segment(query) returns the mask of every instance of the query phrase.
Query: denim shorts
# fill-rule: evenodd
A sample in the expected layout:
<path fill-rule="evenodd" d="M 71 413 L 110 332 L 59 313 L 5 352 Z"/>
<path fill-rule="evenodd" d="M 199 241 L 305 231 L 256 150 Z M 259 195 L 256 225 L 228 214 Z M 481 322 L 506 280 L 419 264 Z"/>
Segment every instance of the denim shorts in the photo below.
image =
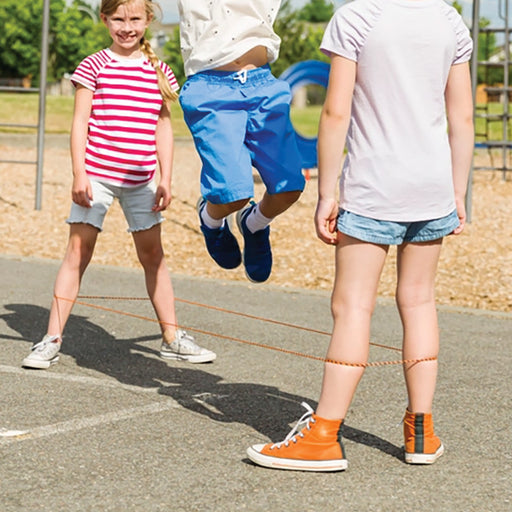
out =
<path fill-rule="evenodd" d="M 449 234 L 460 225 L 456 210 L 452 211 L 449 215 L 441 218 L 426 221 L 404 222 L 399 222 L 378 220 L 362 216 L 340 209 L 337 222 L 337 227 L 338 231 L 357 239 L 368 242 L 385 245 L 399 245 L 405 242 L 425 242 L 439 239 Z"/>
<path fill-rule="evenodd" d="M 258 171 L 267 190 L 271 194 L 304 189 L 305 181 L 302 171 L 302 159 L 299 153 L 295 132 L 289 117 L 291 96 L 290 88 L 287 82 L 274 78 L 268 65 L 245 72 L 204 71 L 190 76 L 182 87 L 180 99 L 185 121 L 193 136 L 196 148 L 202 160 L 201 183 L 201 195 L 214 204 L 222 204 L 252 197 L 254 192 L 253 166 Z"/>
<path fill-rule="evenodd" d="M 154 205 L 156 188 L 154 181 L 135 187 L 121 187 L 90 179 L 93 197 L 90 208 L 83 207 L 73 202 L 69 218 L 65 221 L 70 224 L 77 223 L 84 223 L 92 225 L 101 231 L 106 213 L 116 197 L 121 206 L 129 227 L 127 231 L 132 232 L 146 230 L 162 222 L 163 218 L 160 213 L 151 211 Z"/>

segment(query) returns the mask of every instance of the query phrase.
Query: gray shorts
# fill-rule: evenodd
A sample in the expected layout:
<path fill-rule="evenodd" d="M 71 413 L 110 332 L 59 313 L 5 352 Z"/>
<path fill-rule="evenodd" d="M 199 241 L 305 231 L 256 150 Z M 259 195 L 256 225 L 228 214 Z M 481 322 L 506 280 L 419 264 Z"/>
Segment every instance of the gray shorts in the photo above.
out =
<path fill-rule="evenodd" d="M 156 188 L 154 181 L 135 187 L 121 187 L 90 179 L 93 197 L 90 208 L 83 207 L 73 202 L 67 223 L 85 223 L 93 226 L 101 231 L 105 216 L 114 199 L 118 199 L 128 224 L 128 232 L 133 232 L 146 230 L 163 221 L 162 213 L 151 211 L 154 205 Z"/>

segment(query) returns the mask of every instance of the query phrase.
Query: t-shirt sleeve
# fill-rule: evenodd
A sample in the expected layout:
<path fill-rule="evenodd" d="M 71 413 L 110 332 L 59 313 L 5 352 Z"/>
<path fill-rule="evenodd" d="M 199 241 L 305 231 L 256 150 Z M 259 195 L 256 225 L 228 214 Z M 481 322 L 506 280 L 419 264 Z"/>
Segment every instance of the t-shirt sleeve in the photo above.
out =
<path fill-rule="evenodd" d="M 455 25 L 455 30 L 457 41 L 457 48 L 455 56 L 452 64 L 457 64 L 466 62 L 470 60 L 472 54 L 473 46 L 473 41 L 470 35 L 470 32 L 468 28 L 465 24 L 462 18 L 458 13 L 454 21 Z"/>
<path fill-rule="evenodd" d="M 171 68 L 164 62 L 160 61 L 160 66 L 165 75 L 169 81 L 171 88 L 171 90 L 176 91 L 180 88 L 180 87 L 174 74 Z"/>
<path fill-rule="evenodd" d="M 96 89 L 96 74 L 92 65 L 90 57 L 87 57 L 81 62 L 72 75 L 70 79 L 74 87 L 75 87 L 79 84 L 93 91 L 97 90 Z"/>
<path fill-rule="evenodd" d="M 328 23 L 319 49 L 325 54 L 330 57 L 334 54 L 342 56 L 354 61 L 358 61 L 358 56 L 363 40 L 363 35 L 351 18 L 353 18 L 352 13 L 344 9 L 339 9 Z"/>
<path fill-rule="evenodd" d="M 342 6 L 337 10 L 327 26 L 320 47 L 321 51 L 330 57 L 334 54 L 339 55 L 357 62 L 361 51 L 369 34 L 382 12 L 383 7 L 381 0 L 369 0 L 365 1 L 351 2 Z"/>

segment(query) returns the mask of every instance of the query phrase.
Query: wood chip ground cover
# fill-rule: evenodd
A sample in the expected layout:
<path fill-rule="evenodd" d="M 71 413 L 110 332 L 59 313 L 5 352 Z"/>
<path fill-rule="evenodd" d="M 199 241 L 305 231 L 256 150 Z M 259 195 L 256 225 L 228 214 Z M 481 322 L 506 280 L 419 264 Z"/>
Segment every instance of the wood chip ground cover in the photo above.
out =
<path fill-rule="evenodd" d="M 440 304 L 506 312 L 512 311 L 512 226 L 511 219 L 512 197 L 512 176 L 505 180 L 500 172 L 476 171 L 473 178 L 472 197 L 472 221 L 461 236 L 445 238 L 437 279 L 437 300 Z M 69 152 L 67 147 L 46 147 L 45 152 L 41 211 L 35 210 L 35 165 L 1 163 L 0 211 L 3 227 L 0 239 L 0 254 L 61 260 L 67 243 L 68 229 L 65 220 L 69 212 L 71 177 Z M 240 281 L 246 280 L 242 267 L 228 272 L 217 267 L 207 254 L 199 228 L 195 205 L 198 196 L 200 161 L 190 141 L 176 141 L 172 205 L 165 213 L 166 221 L 163 225 L 163 240 L 168 264 L 172 273 L 201 277 Z M 334 271 L 333 248 L 320 243 L 314 232 L 313 219 L 316 197 L 316 171 L 312 170 L 301 200 L 273 223 L 271 234 L 274 258 L 274 268 L 268 283 L 285 287 L 330 290 Z M 126 223 L 119 205 L 115 203 L 108 214 L 103 231 L 99 237 L 93 263 L 139 268 L 131 237 L 126 231 Z M 390 250 L 378 292 L 381 297 L 393 297 L 395 286 L 395 252 Z M 35 148 L 26 148 L 4 143 L 0 137 L 0 152 L 3 160 L 35 160 Z M 255 197 L 261 197 L 263 188 L 256 178 Z M 476 155 L 477 161 L 484 162 L 488 156 L 483 153 Z"/>

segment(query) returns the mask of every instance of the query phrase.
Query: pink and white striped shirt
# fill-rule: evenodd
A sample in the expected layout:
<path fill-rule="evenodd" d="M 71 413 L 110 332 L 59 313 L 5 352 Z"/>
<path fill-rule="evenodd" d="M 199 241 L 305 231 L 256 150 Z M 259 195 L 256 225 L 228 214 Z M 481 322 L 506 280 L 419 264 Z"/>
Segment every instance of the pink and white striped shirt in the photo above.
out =
<path fill-rule="evenodd" d="M 114 54 L 110 49 L 104 49 L 84 59 L 77 68 L 71 77 L 72 85 L 80 84 L 93 91 L 92 110 L 89 120 L 85 167 L 86 173 L 91 178 L 124 187 L 138 186 L 147 183 L 153 178 L 157 164 L 155 131 L 163 102 L 158 86 L 156 71 L 145 55 L 139 59 L 123 59 Z M 160 67 L 169 80 L 172 89 L 176 91 L 179 87 L 173 72 L 167 64 L 160 62 Z"/>

